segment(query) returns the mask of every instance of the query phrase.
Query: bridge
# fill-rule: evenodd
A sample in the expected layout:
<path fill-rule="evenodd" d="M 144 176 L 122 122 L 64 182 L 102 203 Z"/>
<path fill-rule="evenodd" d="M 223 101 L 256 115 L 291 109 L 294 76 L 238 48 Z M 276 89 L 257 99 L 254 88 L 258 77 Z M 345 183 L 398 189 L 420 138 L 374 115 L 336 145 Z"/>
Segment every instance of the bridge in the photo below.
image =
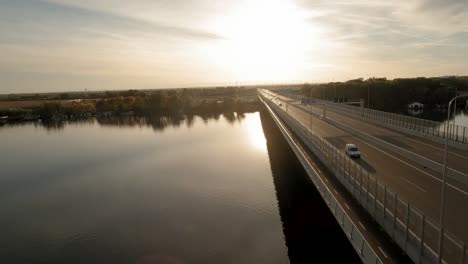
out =
<path fill-rule="evenodd" d="M 389 263 L 401 261 L 401 254 L 416 263 L 468 263 L 466 244 L 468 239 L 468 130 L 463 127 L 451 125 L 444 130 L 444 124 L 425 120 L 314 99 L 305 100 L 300 96 L 261 89 L 259 93 L 259 97 L 270 113 L 311 179 L 358 253 L 364 263 Z M 441 210 L 444 141 L 445 135 L 450 139 L 448 152 L 444 200 L 443 229 L 440 224 Z M 345 143 L 355 143 L 363 153 L 361 159 L 352 159 L 344 154 Z M 328 173 L 324 173 L 317 166 L 317 161 L 326 166 Z"/>

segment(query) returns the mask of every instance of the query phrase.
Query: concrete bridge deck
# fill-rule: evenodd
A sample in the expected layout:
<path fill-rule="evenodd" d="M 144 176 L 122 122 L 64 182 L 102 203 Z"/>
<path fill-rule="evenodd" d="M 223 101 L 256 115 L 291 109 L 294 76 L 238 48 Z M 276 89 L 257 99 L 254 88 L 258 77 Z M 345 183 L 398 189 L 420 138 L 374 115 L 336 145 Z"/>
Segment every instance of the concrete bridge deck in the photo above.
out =
<path fill-rule="evenodd" d="M 269 113 L 307 173 L 333 214 L 359 256 L 364 263 L 401 263 L 408 262 L 408 258 L 404 256 L 400 250 L 386 238 L 382 231 L 372 224 L 372 219 L 366 213 L 357 203 L 353 202 L 352 198 L 334 178 L 324 165 L 314 155 L 300 139 L 295 136 L 293 131 L 288 128 L 286 123 L 265 103 Z"/>
<path fill-rule="evenodd" d="M 407 156 L 404 151 L 398 151 L 399 148 L 412 152 L 435 163 L 439 163 L 443 153 L 440 144 L 404 134 L 385 128 L 327 109 L 325 118 L 323 114 L 323 105 L 303 105 L 296 100 L 279 94 L 268 92 L 267 96 L 281 109 L 311 133 L 326 140 L 339 150 L 343 150 L 346 143 L 354 143 L 359 146 L 363 154 L 361 159 L 355 161 L 358 165 L 374 175 L 400 197 L 416 208 L 436 225 L 438 225 L 441 189 L 441 175 L 437 167 L 431 168 L 426 167 L 416 160 Z M 455 178 L 449 178 L 445 197 L 446 201 L 445 228 L 459 240 L 464 246 L 468 240 L 468 232 L 466 228 L 468 221 L 468 196 L 468 188 L 465 183 Z M 468 172 L 468 153 L 451 147 L 448 165 L 463 176 Z M 380 144 L 376 144 L 375 138 L 399 147 L 389 149 Z M 432 241 L 432 249 L 435 250 L 435 241 Z M 355 130 L 363 133 L 354 133 Z"/>

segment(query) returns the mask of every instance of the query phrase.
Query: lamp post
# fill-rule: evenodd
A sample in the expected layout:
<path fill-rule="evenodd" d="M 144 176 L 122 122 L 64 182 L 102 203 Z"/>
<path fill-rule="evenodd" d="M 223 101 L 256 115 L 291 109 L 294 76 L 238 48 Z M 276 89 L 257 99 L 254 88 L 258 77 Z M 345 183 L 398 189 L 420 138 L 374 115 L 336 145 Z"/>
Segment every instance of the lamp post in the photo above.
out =
<path fill-rule="evenodd" d="M 334 102 L 338 101 L 337 100 L 337 94 L 336 85 L 334 81 L 334 79 L 331 81 L 333 81 L 334 93 Z"/>
<path fill-rule="evenodd" d="M 368 96 L 367 101 L 367 108 L 370 109 L 370 88 L 368 85 L 367 90 L 367 98 Z"/>
<path fill-rule="evenodd" d="M 310 123 L 311 139 L 312 137 L 312 114 L 313 110 L 312 105 L 312 88 L 311 86 L 310 93 L 310 97 L 309 101 L 311 114 L 310 112 Z"/>
<path fill-rule="evenodd" d="M 457 101 L 456 99 L 454 102 L 454 114 L 453 112 L 454 119 L 456 115 Z M 455 87 L 455 96 L 458 96 L 458 87 Z M 454 122 L 455 124 L 455 119 Z"/>
<path fill-rule="evenodd" d="M 455 99 L 454 106 L 454 117 L 456 113 L 456 111 L 455 113 L 457 106 L 457 102 Z M 458 96 L 458 87 L 456 87 L 455 90 L 455 96 Z"/>
<path fill-rule="evenodd" d="M 442 189 L 441 193 L 440 214 L 440 219 L 439 224 L 440 222 L 439 243 L 439 250 L 438 263 L 442 264 L 442 257 L 443 237 L 443 233 L 444 207 L 444 196 L 446 181 L 447 166 L 447 162 L 448 136 L 450 124 L 450 114 L 451 104 L 459 98 L 464 97 L 468 97 L 468 94 L 466 94 L 462 95 L 456 96 L 449 101 L 447 115 L 447 121 L 445 127 L 445 139 L 444 156 L 444 160 L 443 164 L 444 166 L 442 178 Z"/>

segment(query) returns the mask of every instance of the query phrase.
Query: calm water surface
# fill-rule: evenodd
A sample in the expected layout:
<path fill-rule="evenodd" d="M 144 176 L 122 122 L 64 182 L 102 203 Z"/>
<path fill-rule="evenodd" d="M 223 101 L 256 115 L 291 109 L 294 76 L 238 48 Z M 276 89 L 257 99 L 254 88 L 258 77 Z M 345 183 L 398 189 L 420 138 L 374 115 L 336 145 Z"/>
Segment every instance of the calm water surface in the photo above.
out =
<path fill-rule="evenodd" d="M 156 126 L 135 119 L 107 123 L 94 120 L 46 127 L 33 123 L 0 127 L 0 263 L 247 263 L 299 263 L 316 259 L 328 248 L 355 262 L 357 257 L 310 183 L 269 117 L 258 112 L 236 117 L 224 117 L 206 120 L 196 117 Z M 265 126 L 274 134 L 265 136 Z M 330 244 L 322 243 L 324 238 L 328 238 Z"/>

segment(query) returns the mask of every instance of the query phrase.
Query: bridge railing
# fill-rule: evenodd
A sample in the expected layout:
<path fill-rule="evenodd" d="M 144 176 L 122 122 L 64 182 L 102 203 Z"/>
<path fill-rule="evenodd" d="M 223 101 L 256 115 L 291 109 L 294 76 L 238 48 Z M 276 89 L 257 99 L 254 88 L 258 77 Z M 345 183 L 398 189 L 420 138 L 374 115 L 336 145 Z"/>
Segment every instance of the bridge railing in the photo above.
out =
<path fill-rule="evenodd" d="M 363 262 L 367 264 L 378 264 L 382 263 L 378 255 L 366 239 L 357 226 L 357 223 L 353 220 L 342 206 L 329 188 L 324 182 L 323 180 L 317 173 L 307 159 L 306 154 L 302 151 L 300 149 L 296 142 L 291 136 L 288 129 L 281 129 L 281 131 L 290 145 L 291 145 L 293 150 L 320 194 L 328 206 L 330 210 L 353 246 Z M 279 126 L 283 126 L 283 123 L 279 121 L 279 118 L 270 107 L 269 111 L 273 113 L 272 114 L 274 120 Z"/>
<path fill-rule="evenodd" d="M 440 122 L 392 113 L 376 110 L 349 105 L 341 104 L 323 100 L 315 99 L 313 100 L 319 102 L 326 104 L 328 108 L 332 109 L 338 112 L 348 115 L 364 119 L 371 121 L 375 123 L 384 124 L 397 128 L 402 128 L 408 131 L 412 131 L 416 133 L 442 139 L 445 139 L 446 131 L 450 141 L 456 142 L 464 144 L 468 144 L 468 127 L 451 124 L 450 123 L 447 130 L 446 122 Z M 300 96 L 294 96 L 298 100 Z M 286 97 L 291 95 L 285 94 Z"/>
<path fill-rule="evenodd" d="M 346 188 L 386 232 L 415 263 L 436 263 L 438 258 L 438 245 L 440 230 L 439 223 L 428 217 L 420 210 L 400 196 L 374 174 L 366 170 L 325 139 L 314 134 L 305 126 L 299 122 L 292 111 L 286 112 L 286 110 L 276 104 L 260 93 L 263 99 L 290 128 L 336 176 Z M 468 263 L 466 245 L 454 235 L 444 229 L 443 237 L 442 259 L 447 263 Z"/>

